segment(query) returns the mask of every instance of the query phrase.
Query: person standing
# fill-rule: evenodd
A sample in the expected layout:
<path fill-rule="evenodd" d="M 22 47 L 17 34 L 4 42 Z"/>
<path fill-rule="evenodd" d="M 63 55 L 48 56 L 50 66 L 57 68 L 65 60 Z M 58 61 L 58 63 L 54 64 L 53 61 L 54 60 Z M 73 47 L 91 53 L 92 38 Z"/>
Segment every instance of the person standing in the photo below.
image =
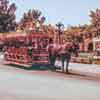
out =
<path fill-rule="evenodd" d="M 56 56 L 57 52 L 56 54 L 57 49 L 55 43 L 54 45 L 52 38 L 49 42 L 48 50 L 49 54 L 50 67 L 51 70 L 55 70 L 55 64 Z"/>
<path fill-rule="evenodd" d="M 71 43 L 67 43 L 65 42 L 61 47 L 59 53 L 61 59 L 62 65 L 62 70 L 64 73 L 64 65 L 66 61 L 66 66 L 65 64 L 66 69 L 66 73 L 68 73 L 68 68 L 71 57 L 71 52 L 72 50 Z"/>

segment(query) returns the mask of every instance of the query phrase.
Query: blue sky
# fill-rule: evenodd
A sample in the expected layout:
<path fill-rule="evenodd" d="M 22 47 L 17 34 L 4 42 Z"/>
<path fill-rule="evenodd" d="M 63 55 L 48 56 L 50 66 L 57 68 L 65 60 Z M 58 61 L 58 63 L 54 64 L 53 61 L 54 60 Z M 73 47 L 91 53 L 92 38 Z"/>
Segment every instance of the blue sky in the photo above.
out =
<path fill-rule="evenodd" d="M 46 18 L 46 23 L 55 24 L 60 21 L 65 24 L 65 26 L 71 25 L 88 24 L 90 23 L 90 19 L 89 14 L 90 14 L 90 10 L 95 10 L 96 8 L 100 8 L 100 0 L 10 0 L 10 2 L 15 2 L 17 7 L 16 15 L 18 22 L 22 16 L 24 12 L 31 8 L 36 8 L 42 11 L 42 16 L 43 14 Z"/>

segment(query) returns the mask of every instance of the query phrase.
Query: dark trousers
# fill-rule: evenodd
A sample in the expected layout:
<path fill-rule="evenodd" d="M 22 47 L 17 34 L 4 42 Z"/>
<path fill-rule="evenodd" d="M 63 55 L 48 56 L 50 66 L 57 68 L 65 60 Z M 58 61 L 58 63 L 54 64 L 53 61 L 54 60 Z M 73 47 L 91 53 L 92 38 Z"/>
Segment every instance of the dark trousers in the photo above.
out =
<path fill-rule="evenodd" d="M 64 62 L 66 62 L 66 72 L 68 72 L 68 68 L 71 57 L 71 55 L 69 54 L 63 54 L 61 55 L 62 67 L 62 71 L 64 71 Z"/>
<path fill-rule="evenodd" d="M 50 69 L 55 69 L 55 64 L 56 56 L 54 55 L 50 55 L 49 57 L 50 65 Z"/>

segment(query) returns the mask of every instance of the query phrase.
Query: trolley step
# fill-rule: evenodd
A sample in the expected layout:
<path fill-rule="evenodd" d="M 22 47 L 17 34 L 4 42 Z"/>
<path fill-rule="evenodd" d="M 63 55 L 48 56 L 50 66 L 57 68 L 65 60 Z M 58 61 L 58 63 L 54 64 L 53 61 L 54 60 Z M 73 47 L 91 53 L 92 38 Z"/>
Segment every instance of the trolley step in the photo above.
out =
<path fill-rule="evenodd" d="M 16 62 L 8 61 L 4 61 L 4 64 L 7 65 L 16 65 L 21 66 L 27 68 L 31 68 L 32 66 L 32 64 L 25 64 Z"/>

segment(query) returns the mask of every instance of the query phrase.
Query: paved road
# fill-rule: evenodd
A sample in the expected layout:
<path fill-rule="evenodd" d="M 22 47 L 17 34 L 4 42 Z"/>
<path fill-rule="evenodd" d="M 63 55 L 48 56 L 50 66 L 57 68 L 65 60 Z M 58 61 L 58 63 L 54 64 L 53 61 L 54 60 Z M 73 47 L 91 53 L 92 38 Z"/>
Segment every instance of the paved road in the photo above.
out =
<path fill-rule="evenodd" d="M 100 81 L 90 79 L 90 78 L 80 76 L 70 75 L 65 75 L 65 74 L 48 71 L 33 71 L 21 69 L 9 66 L 6 66 L 1 64 L 0 67 L 0 96 L 1 100 L 100 100 Z"/>
<path fill-rule="evenodd" d="M 100 95 L 99 97 L 100 91 L 100 79 L 91 78 L 89 77 L 76 75 L 59 73 L 55 72 L 47 71 L 40 71 L 28 70 L 20 69 L 18 68 L 5 65 L 1 64 L 4 62 L 0 59 L 0 96 L 1 100 L 100 100 Z"/>

